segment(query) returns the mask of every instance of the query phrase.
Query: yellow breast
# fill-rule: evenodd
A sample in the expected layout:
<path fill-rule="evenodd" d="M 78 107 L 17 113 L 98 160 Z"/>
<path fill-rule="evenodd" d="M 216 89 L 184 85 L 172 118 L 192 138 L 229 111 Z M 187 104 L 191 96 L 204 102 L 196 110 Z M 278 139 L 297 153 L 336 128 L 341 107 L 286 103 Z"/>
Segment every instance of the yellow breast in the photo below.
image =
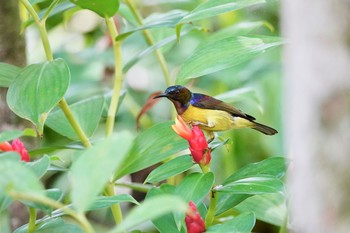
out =
<path fill-rule="evenodd" d="M 198 124 L 202 130 L 215 131 L 222 131 L 231 129 L 236 128 L 244 128 L 253 126 L 251 122 L 243 118 L 238 117 L 234 117 L 230 114 L 224 111 L 198 108 L 190 105 L 188 108 L 181 116 L 184 121 L 190 124 Z"/>

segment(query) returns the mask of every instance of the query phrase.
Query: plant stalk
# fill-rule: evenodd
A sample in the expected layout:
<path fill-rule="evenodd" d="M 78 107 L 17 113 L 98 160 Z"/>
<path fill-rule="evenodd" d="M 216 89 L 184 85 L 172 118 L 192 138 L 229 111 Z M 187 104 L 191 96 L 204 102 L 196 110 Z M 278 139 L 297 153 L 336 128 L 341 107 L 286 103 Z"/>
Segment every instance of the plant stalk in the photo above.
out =
<path fill-rule="evenodd" d="M 28 229 L 28 233 L 33 233 L 35 231 L 36 227 L 37 210 L 35 208 L 31 207 L 29 207 L 29 218 Z"/>
<path fill-rule="evenodd" d="M 40 195 L 31 195 L 14 191 L 8 191 L 8 195 L 17 200 L 22 200 L 44 204 L 56 209 L 60 209 L 66 214 L 70 216 L 77 221 L 77 222 L 82 228 L 86 233 L 93 233 L 95 232 L 83 213 L 79 213 L 73 210 L 59 202 L 53 200 L 44 196 Z"/>
<path fill-rule="evenodd" d="M 121 209 L 119 204 L 114 204 L 110 207 L 112 212 L 116 225 L 121 223 L 123 218 Z M 114 188 L 114 184 L 113 182 L 109 182 L 106 186 L 104 192 L 105 196 L 113 196 L 115 195 Z"/>
<path fill-rule="evenodd" d="M 166 85 L 169 86 L 171 85 L 171 79 L 168 67 L 165 59 L 162 53 L 159 49 L 156 49 L 155 52 L 156 57 L 159 63 L 165 79 Z M 124 0 L 126 4 L 129 8 L 139 25 L 139 26 L 143 26 L 143 19 L 132 0 Z M 155 44 L 154 38 L 153 37 L 149 30 L 141 30 L 144 35 L 147 44 L 151 46 Z"/>
<path fill-rule="evenodd" d="M 64 98 L 58 104 L 64 113 L 67 119 L 71 125 L 81 141 L 84 146 L 84 147 L 88 148 L 91 147 L 91 144 L 88 138 L 78 122 L 77 121 L 72 112 L 68 104 Z"/>
<path fill-rule="evenodd" d="M 123 81 L 122 66 L 122 61 L 121 42 L 115 40 L 118 34 L 118 32 L 114 21 L 113 18 L 105 18 L 105 22 L 107 26 L 107 28 L 112 39 L 113 49 L 114 54 L 115 58 L 115 69 L 114 80 L 113 93 L 110 105 L 108 110 L 108 114 L 106 122 L 106 136 L 109 137 L 112 133 L 114 128 L 116 111 L 117 111 L 119 102 L 120 93 Z"/>
<path fill-rule="evenodd" d="M 211 226 L 214 220 L 215 213 L 218 197 L 216 190 L 212 189 L 211 191 L 211 195 L 210 199 L 209 208 L 207 214 L 205 218 L 205 224 L 207 228 Z"/>
<path fill-rule="evenodd" d="M 53 61 L 53 55 L 49 41 L 47 32 L 46 27 L 46 20 L 54 7 L 60 0 L 54 0 L 51 4 L 46 12 L 46 13 L 42 20 L 41 21 L 38 15 L 32 6 L 28 1 L 29 0 L 20 0 L 20 1 L 25 7 L 33 18 L 38 28 L 43 45 L 46 57 L 48 61 Z M 91 144 L 85 133 L 72 113 L 64 97 L 58 104 L 59 105 L 70 123 L 80 139 L 82 143 L 85 147 L 89 147 L 92 145 Z"/>

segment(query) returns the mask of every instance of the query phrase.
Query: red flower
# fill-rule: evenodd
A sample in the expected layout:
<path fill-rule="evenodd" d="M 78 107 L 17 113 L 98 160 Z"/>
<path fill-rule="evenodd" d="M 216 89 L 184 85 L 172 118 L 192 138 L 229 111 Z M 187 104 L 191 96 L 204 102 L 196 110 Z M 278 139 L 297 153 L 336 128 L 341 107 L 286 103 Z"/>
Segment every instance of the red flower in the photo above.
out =
<path fill-rule="evenodd" d="M 172 125 L 173 130 L 180 136 L 188 141 L 189 145 L 189 148 L 194 161 L 199 164 L 202 165 L 208 165 L 210 162 L 211 158 L 210 154 L 212 149 L 208 147 L 208 144 L 203 132 L 202 132 L 200 128 L 196 125 L 193 126 L 192 129 L 184 122 L 182 118 L 178 115 L 176 120 L 175 118 L 175 125 Z"/>
<path fill-rule="evenodd" d="M 205 224 L 202 218 L 197 210 L 196 206 L 191 200 L 189 203 L 189 209 L 186 214 L 185 220 L 187 231 L 187 233 L 200 233 L 205 232 Z"/>
<path fill-rule="evenodd" d="M 30 158 L 28 153 L 24 145 L 19 139 L 16 139 L 12 141 L 12 144 L 8 143 L 9 142 L 4 142 L 0 143 L 0 150 L 3 151 L 15 151 L 19 153 L 21 157 L 22 161 L 30 162 Z"/>

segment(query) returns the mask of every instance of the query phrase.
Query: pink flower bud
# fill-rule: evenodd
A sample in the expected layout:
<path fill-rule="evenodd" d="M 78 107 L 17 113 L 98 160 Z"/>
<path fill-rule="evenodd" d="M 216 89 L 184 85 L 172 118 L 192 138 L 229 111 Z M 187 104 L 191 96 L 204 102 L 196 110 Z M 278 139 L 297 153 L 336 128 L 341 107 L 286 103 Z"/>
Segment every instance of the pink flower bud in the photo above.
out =
<path fill-rule="evenodd" d="M 188 210 L 186 215 L 185 220 L 187 231 L 189 233 L 201 233 L 205 232 L 205 224 L 202 218 L 197 210 L 196 205 L 191 201 L 190 200 L 189 206 L 189 210 Z"/>

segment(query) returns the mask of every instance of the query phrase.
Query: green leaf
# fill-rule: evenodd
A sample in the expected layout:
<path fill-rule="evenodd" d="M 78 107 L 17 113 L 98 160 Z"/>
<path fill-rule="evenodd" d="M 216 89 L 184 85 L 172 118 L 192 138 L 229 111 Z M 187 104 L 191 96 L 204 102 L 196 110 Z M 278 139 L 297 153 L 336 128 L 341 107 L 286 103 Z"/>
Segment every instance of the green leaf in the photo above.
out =
<path fill-rule="evenodd" d="M 137 55 L 135 56 L 126 63 L 123 68 L 123 73 L 125 73 L 134 65 L 143 58 L 148 55 L 155 51 L 155 50 L 160 48 L 171 43 L 176 41 L 177 37 L 178 36 L 174 35 L 164 39 L 149 47 Z M 180 36 L 183 36 L 189 33 L 192 30 L 184 30 L 181 34 Z"/>
<path fill-rule="evenodd" d="M 86 150 L 80 156 L 73 164 L 71 170 L 71 176 L 72 192 L 71 194 L 73 206 L 80 212 L 85 211 L 94 201 L 96 197 L 102 190 L 104 186 L 112 176 L 113 172 L 120 168 L 126 156 L 132 141 L 132 136 L 128 131 L 123 131 Z"/>
<path fill-rule="evenodd" d="M 247 35 L 253 31 L 260 28 L 265 27 L 273 31 L 273 28 L 268 22 L 264 21 L 243 21 L 233 24 L 232 26 L 226 27 L 210 35 L 208 39 L 204 41 L 206 42 L 206 43 L 210 41 L 217 41 L 226 38 L 236 36 L 242 36 Z"/>
<path fill-rule="evenodd" d="M 0 76 L 0 87 L 9 87 L 12 82 L 19 73 L 20 73 L 21 69 L 22 68 L 9 64 L 0 62 L 0 71 L 1 69 Z"/>
<path fill-rule="evenodd" d="M 33 5 L 43 2 L 47 1 L 49 0 L 29 0 L 30 4 Z"/>
<path fill-rule="evenodd" d="M 214 225 L 208 228 L 206 232 L 207 233 L 220 233 L 224 232 L 237 233 L 251 233 L 255 224 L 255 217 L 253 213 L 251 212 L 247 212 L 234 217 L 233 219 L 227 220 L 221 224 Z"/>
<path fill-rule="evenodd" d="M 88 99 L 86 99 L 70 105 L 70 108 L 74 116 L 87 136 L 90 137 L 92 136 L 98 125 L 103 111 L 104 104 L 104 100 L 103 96 L 95 96 Z M 73 140 L 79 141 L 80 140 L 75 131 L 65 116 L 64 112 L 60 109 L 52 111 L 46 121 L 46 125 L 54 130 L 60 134 L 69 138 Z"/>
<path fill-rule="evenodd" d="M 257 163 L 250 164 L 244 167 L 226 179 L 223 183 L 217 190 L 223 192 L 231 192 L 235 194 L 259 194 L 280 192 L 284 192 L 284 185 L 280 178 L 284 176 L 286 171 L 286 162 L 285 158 L 281 157 L 271 157 L 261 162 Z"/>
<path fill-rule="evenodd" d="M 215 16 L 221 14 L 232 11 L 240 9 L 265 2 L 264 0 L 209 0 L 209 1 L 202 3 L 182 19 L 179 23 L 180 24 L 186 23 Z"/>
<path fill-rule="evenodd" d="M 180 156 L 173 159 L 163 164 L 152 171 L 148 176 L 145 181 L 145 183 L 151 183 L 153 184 L 161 181 L 173 176 L 181 173 L 190 169 L 193 165 L 192 157 L 187 155 L 183 155 L 185 156 Z"/>
<path fill-rule="evenodd" d="M 233 194 L 247 194 L 251 195 L 258 194 L 272 193 L 283 192 L 284 190 L 284 185 L 282 181 L 274 177 L 268 176 L 258 176 L 256 177 L 242 178 L 242 179 L 226 184 L 223 186 L 219 188 L 217 188 L 217 191 L 222 192 L 230 192 Z"/>
<path fill-rule="evenodd" d="M 84 233 L 84 231 L 78 226 L 73 224 L 67 223 L 61 218 L 56 218 L 41 224 L 36 228 L 35 233 L 60 233 L 64 232 L 69 233 Z M 13 232 L 16 233 L 27 233 L 28 231 L 28 225 L 24 225 Z"/>
<path fill-rule="evenodd" d="M 126 159 L 120 169 L 116 173 L 116 178 L 120 178 L 124 175 L 132 173 L 155 164 L 164 160 L 170 156 L 178 152 L 188 148 L 187 142 L 180 137 L 172 130 L 171 126 L 174 122 L 167 122 L 158 124 L 146 130 L 138 135 L 134 141 L 131 149 Z"/>
<path fill-rule="evenodd" d="M 139 203 L 131 196 L 127 194 L 119 194 L 121 195 L 109 196 L 98 196 L 88 209 L 89 210 L 93 210 L 105 208 L 117 203 L 128 202 L 138 205 Z"/>
<path fill-rule="evenodd" d="M 244 201 L 238 205 L 233 208 L 241 212 L 253 211 L 257 219 L 277 226 L 281 226 L 285 223 L 285 219 L 288 213 L 286 200 L 284 195 L 276 193 L 274 194 L 270 194 L 256 195 L 249 198 Z"/>
<path fill-rule="evenodd" d="M 10 85 L 7 95 L 7 101 L 10 108 L 19 116 L 33 122 L 37 127 L 40 134 L 42 134 L 43 126 L 48 114 L 57 104 L 63 97 L 69 87 L 70 75 L 69 68 L 62 59 L 58 59 L 51 62 L 39 63 L 41 64 L 35 64 L 25 67 Z"/>
<path fill-rule="evenodd" d="M 269 158 L 264 160 L 256 163 L 249 164 L 240 169 L 225 180 L 223 184 L 225 185 L 241 179 L 252 177 L 257 177 L 261 176 L 262 177 L 269 176 L 274 177 L 279 179 L 280 178 L 284 177 L 284 176 L 286 172 L 286 166 L 287 162 L 286 158 L 282 157 L 271 157 Z"/>
<path fill-rule="evenodd" d="M 205 174 L 199 173 L 193 173 L 186 176 L 176 188 L 175 193 L 175 194 L 180 196 L 187 202 L 192 201 L 197 204 L 201 202 L 203 199 L 210 191 L 214 182 L 214 177 L 213 173 L 209 172 Z"/>
<path fill-rule="evenodd" d="M 176 79 L 176 83 L 183 84 L 191 79 L 195 78 L 229 68 L 252 59 L 258 55 L 263 53 L 268 49 L 281 45 L 282 41 L 280 37 L 258 36 L 240 36 L 236 37 L 230 37 L 222 39 L 218 41 L 213 41 L 203 44 L 196 48 L 192 55 L 183 62 L 178 75 Z"/>
<path fill-rule="evenodd" d="M 187 13 L 187 12 L 180 10 L 174 10 L 164 13 L 157 13 L 153 14 L 144 20 L 144 25 L 140 27 L 135 28 L 131 30 L 118 35 L 115 39 L 119 41 L 125 39 L 129 36 L 135 32 L 148 29 L 157 28 L 165 28 L 163 27 L 173 28 Z"/>
<path fill-rule="evenodd" d="M 231 191 L 229 192 L 219 192 L 219 196 L 216 214 L 220 214 L 232 208 L 251 196 L 251 194 L 271 192 L 272 191 L 276 192 L 280 192 L 283 188 L 283 184 L 280 179 L 285 175 L 286 169 L 286 159 L 283 157 L 271 157 L 260 162 L 256 163 L 249 164 L 240 169 L 232 175 L 225 180 L 221 188 L 227 187 L 226 191 Z M 266 183 L 262 180 L 254 184 L 250 183 L 244 183 L 244 179 L 251 177 L 259 177 L 263 178 L 267 177 Z M 239 180 L 243 180 L 243 183 L 239 184 Z M 237 190 L 234 189 L 234 185 L 237 185 Z M 253 185 L 250 190 L 250 185 Z M 229 187 L 231 183 L 233 186 Z M 235 184 L 236 180 L 238 182 Z"/>
<path fill-rule="evenodd" d="M 119 0 L 102 0 L 104 1 L 98 0 L 69 0 L 73 3 L 81 7 L 81 8 L 88 9 L 95 12 L 96 13 L 102 17 L 111 17 L 115 15 L 119 8 Z"/>
<path fill-rule="evenodd" d="M 29 136 L 36 137 L 36 133 L 33 129 L 29 128 L 28 128 L 21 131 L 22 130 L 17 130 L 5 131 L 0 133 L 0 142 L 8 141 L 24 136 Z"/>
<path fill-rule="evenodd" d="M 49 168 L 50 164 L 50 158 L 46 155 L 43 156 L 43 157 L 38 160 L 37 160 L 33 162 L 25 163 L 25 165 L 31 169 L 37 176 L 37 177 L 41 178 L 46 172 Z"/>
<path fill-rule="evenodd" d="M 169 213 L 152 220 L 152 222 L 160 233 L 166 233 L 170 232 L 175 233 L 179 232 L 178 227 L 175 221 L 173 213 Z M 147 194 L 146 198 L 152 198 L 157 196 L 168 195 L 173 195 L 175 192 L 176 187 L 168 184 L 163 184 L 159 187 L 155 188 L 155 187 L 150 190 Z"/>
<path fill-rule="evenodd" d="M 21 162 L 14 161 L 11 159 L 3 159 L 0 164 L 0 169 L 1 173 L 0 180 L 0 200 L 4 198 L 7 190 L 12 190 L 21 193 L 34 195 L 41 196 L 44 194 L 42 185 L 39 181 L 39 179 L 32 170 L 27 167 Z"/>
<path fill-rule="evenodd" d="M 13 152 L 12 151 L 8 152 L 0 152 L 0 163 L 5 160 L 8 160 L 20 162 L 21 161 L 21 157 L 17 152 Z"/>
<path fill-rule="evenodd" d="M 188 207 L 186 203 L 178 197 L 170 195 L 161 195 L 163 196 L 158 196 L 146 199 L 145 201 L 138 206 L 134 207 L 126 217 L 121 224 L 120 224 L 109 233 L 116 233 L 125 231 L 130 228 L 138 225 L 148 220 L 152 220 L 157 218 L 168 213 L 179 211 L 185 213 Z"/>
<path fill-rule="evenodd" d="M 224 192 L 219 192 L 218 195 L 218 201 L 216 210 L 215 214 L 217 215 L 221 214 L 237 205 L 251 196 L 252 195 L 244 194 L 236 194 Z"/>

